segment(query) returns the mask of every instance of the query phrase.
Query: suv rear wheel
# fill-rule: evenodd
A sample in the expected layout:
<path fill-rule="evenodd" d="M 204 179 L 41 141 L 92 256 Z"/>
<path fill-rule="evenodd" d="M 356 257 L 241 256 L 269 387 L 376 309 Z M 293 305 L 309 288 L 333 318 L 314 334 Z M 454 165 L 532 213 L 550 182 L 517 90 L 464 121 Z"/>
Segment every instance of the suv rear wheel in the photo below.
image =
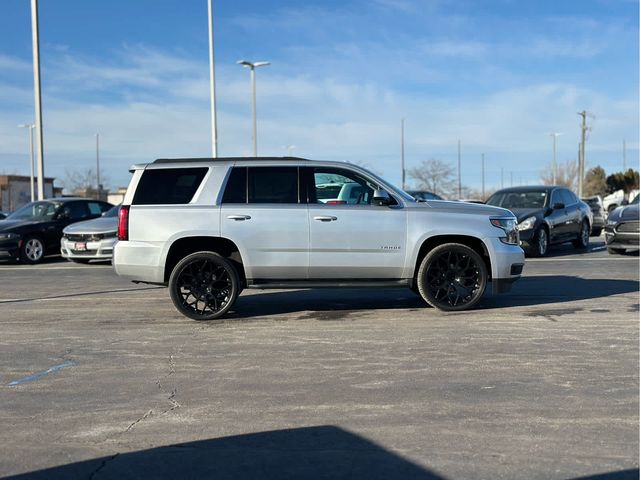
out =
<path fill-rule="evenodd" d="M 448 311 L 455 311 L 469 309 L 478 302 L 482 296 L 487 284 L 488 275 L 486 266 L 480 255 L 468 246 L 462 244 L 448 243 L 439 246 L 430 251 L 423 260 L 419 268 L 416 281 L 420 294 L 425 301 L 437 309 Z"/>
<path fill-rule="evenodd" d="M 239 278 L 235 267 L 225 258 L 216 253 L 201 251 L 189 255 L 184 258 L 174 267 L 169 280 L 170 295 L 174 305 L 180 313 L 194 320 L 210 320 L 218 318 L 225 314 L 231 307 L 239 294 L 240 286 Z"/>

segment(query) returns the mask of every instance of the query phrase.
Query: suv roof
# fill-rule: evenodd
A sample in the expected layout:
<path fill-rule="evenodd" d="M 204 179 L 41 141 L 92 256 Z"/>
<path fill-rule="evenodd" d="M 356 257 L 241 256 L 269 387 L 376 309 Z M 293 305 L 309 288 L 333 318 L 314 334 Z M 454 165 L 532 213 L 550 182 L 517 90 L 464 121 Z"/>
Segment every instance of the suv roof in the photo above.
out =
<path fill-rule="evenodd" d="M 224 162 L 247 161 L 247 160 L 254 161 L 310 161 L 308 159 L 297 157 L 284 156 L 286 157 L 228 157 L 190 158 L 168 159 L 158 159 L 153 162 L 154 164 L 175 163 L 211 162 Z"/>

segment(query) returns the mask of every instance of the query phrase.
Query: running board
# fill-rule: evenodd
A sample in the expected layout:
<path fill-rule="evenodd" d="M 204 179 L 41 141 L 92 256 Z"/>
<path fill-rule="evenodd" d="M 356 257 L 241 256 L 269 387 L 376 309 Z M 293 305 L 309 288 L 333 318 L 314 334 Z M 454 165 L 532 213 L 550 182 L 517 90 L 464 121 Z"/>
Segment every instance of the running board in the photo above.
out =
<path fill-rule="evenodd" d="M 411 285 L 411 279 L 328 279 L 288 280 L 247 279 L 247 288 L 270 289 L 290 289 L 313 288 L 409 288 Z"/>

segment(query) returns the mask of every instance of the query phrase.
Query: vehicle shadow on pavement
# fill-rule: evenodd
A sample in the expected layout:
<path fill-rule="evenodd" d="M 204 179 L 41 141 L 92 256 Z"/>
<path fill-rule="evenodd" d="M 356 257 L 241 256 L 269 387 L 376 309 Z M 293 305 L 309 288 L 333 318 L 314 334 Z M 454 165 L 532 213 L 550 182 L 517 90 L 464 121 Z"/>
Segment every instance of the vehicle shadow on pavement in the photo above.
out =
<path fill-rule="evenodd" d="M 165 479 L 191 478 L 196 479 L 316 479 L 321 478 L 342 479 L 353 478 L 390 480 L 399 479 L 437 480 L 445 478 L 409 461 L 360 436 L 335 426 L 317 426 L 257 433 L 185 443 L 114 455 L 22 474 L 6 478 L 14 479 L 45 480 L 86 478 L 97 479 L 138 479 L 142 478 Z"/>
<path fill-rule="evenodd" d="M 507 294 L 485 297 L 480 304 L 480 308 L 502 308 L 506 307 L 543 305 L 544 304 L 570 302 L 598 298 L 625 293 L 638 292 L 639 282 L 635 280 L 601 279 L 586 279 L 573 276 L 551 275 L 545 276 L 524 277 L 514 284 L 512 290 Z"/>
<path fill-rule="evenodd" d="M 328 320 L 349 320 L 355 312 L 370 310 L 404 309 L 413 310 L 430 308 L 422 299 L 408 289 L 314 289 L 308 290 L 265 292 L 256 291 L 239 297 L 231 312 L 225 317 L 229 320 L 301 312 L 309 312 L 304 319 Z M 596 279 L 586 279 L 578 277 L 553 275 L 549 276 L 524 277 L 515 283 L 510 293 L 493 296 L 487 294 L 480 302 L 476 308 L 482 310 L 486 309 L 551 304 L 578 301 L 638 291 L 639 282 L 632 280 Z M 472 311 L 457 312 L 457 314 L 468 314 Z"/>

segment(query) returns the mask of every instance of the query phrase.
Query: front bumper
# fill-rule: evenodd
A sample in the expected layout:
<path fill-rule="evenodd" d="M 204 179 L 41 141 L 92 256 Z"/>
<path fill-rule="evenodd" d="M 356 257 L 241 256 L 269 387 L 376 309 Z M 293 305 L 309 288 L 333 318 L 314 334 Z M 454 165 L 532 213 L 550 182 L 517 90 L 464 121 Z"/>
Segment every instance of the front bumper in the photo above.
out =
<path fill-rule="evenodd" d="M 511 288 L 512 284 L 520 278 L 524 267 L 525 261 L 524 252 L 520 246 L 516 245 L 503 244 L 498 238 L 485 238 L 483 241 L 488 251 L 491 262 L 492 294 L 507 293 Z"/>
<path fill-rule="evenodd" d="M 535 248 L 534 242 L 535 234 L 536 229 L 532 228 L 531 229 L 519 231 L 520 245 L 522 249 L 527 251 L 532 250 Z"/>
<path fill-rule="evenodd" d="M 0 240 L 0 259 L 13 259 L 18 258 L 20 253 L 20 249 L 22 245 L 22 239 L 10 239 L 8 240 Z"/>
<path fill-rule="evenodd" d="M 117 242 L 117 238 L 110 238 L 93 241 L 85 241 L 81 242 L 71 241 L 63 237 L 61 240 L 61 254 L 63 258 L 72 259 L 83 259 L 88 260 L 93 259 L 108 260 L 112 259 L 114 246 Z"/>
<path fill-rule="evenodd" d="M 625 224 L 607 225 L 605 228 L 605 240 L 606 246 L 612 248 L 636 250 L 636 249 L 640 249 L 640 231 L 637 230 L 637 226 L 638 222 L 626 222 Z M 633 227 L 631 227 L 637 231 L 619 231 L 621 225 L 629 225 L 633 223 Z"/>

